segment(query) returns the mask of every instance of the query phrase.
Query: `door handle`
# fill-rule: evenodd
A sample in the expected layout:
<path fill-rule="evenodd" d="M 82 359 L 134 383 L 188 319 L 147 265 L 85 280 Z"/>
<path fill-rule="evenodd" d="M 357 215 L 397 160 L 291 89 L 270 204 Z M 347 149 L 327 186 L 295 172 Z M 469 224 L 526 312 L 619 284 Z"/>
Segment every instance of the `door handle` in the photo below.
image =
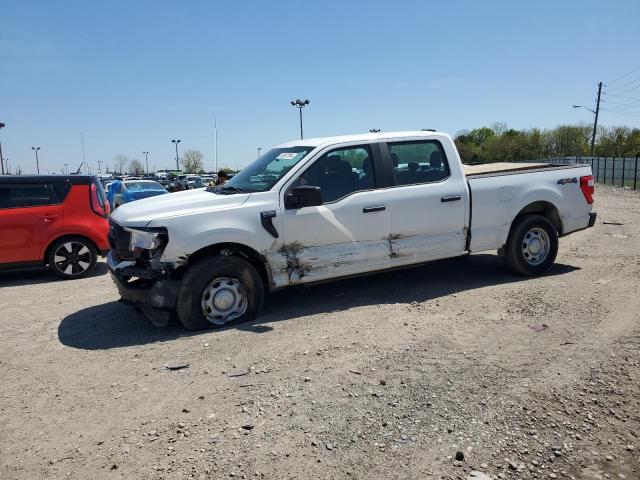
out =
<path fill-rule="evenodd" d="M 441 198 L 441 202 L 447 202 L 458 201 L 462 199 L 461 195 L 454 195 L 450 196 L 446 196 Z"/>
<path fill-rule="evenodd" d="M 364 207 L 363 209 L 363 213 L 370 213 L 374 212 L 383 211 L 386 209 L 386 206 L 382 205 L 378 206 Z"/>
<path fill-rule="evenodd" d="M 50 223 L 58 219 L 59 217 L 59 215 L 53 214 L 49 215 L 45 215 L 42 220 L 46 223 Z"/>

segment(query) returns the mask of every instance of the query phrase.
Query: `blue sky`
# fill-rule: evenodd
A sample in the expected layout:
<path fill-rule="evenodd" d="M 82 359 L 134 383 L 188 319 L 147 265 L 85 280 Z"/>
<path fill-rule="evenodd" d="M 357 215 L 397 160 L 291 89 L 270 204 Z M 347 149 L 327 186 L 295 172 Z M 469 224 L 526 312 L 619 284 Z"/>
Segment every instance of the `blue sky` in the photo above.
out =
<path fill-rule="evenodd" d="M 41 146 L 41 171 L 58 170 L 67 161 L 75 170 L 82 160 L 80 132 L 84 133 L 87 159 L 95 173 L 98 159 L 112 167 L 115 154 L 143 158 L 142 151 L 149 150 L 149 164 L 168 168 L 174 164 L 173 137 L 182 139 L 181 147 L 202 150 L 207 169 L 213 169 L 213 118 L 219 123 L 219 165 L 243 166 L 256 157 L 256 151 L 299 136 L 297 112 L 288 102 L 298 97 L 311 99 L 304 113 L 305 137 L 364 132 L 372 128 L 391 130 L 434 128 L 452 133 L 501 121 L 515 128 L 552 127 L 561 123 L 593 122 L 590 112 L 570 108 L 576 102 L 593 108 L 597 82 L 613 80 L 640 65 L 638 32 L 639 1 L 425 1 L 364 2 L 336 1 L 311 2 L 291 1 L 112 1 L 108 2 L 0 0 L 0 121 L 7 124 L 0 132 L 4 155 L 10 159 L 10 168 L 20 165 L 25 172 L 36 171 L 32 145 Z M 602 112 L 601 123 L 640 126 L 640 116 Z M 640 77 L 637 71 L 624 79 Z"/>

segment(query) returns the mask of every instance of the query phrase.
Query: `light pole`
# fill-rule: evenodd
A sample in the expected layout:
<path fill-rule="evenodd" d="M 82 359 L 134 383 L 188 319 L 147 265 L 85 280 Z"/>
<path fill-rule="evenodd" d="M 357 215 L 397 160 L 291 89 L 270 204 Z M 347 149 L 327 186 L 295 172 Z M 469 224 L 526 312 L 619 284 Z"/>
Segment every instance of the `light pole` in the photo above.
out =
<path fill-rule="evenodd" d="M 261 154 L 262 147 L 258 147 L 257 150 L 258 154 L 258 158 L 260 158 Z"/>
<path fill-rule="evenodd" d="M 148 175 L 148 154 L 149 152 L 147 151 L 143 151 L 145 152 L 141 152 L 145 155 L 145 164 L 146 166 L 145 171 Z"/>
<path fill-rule="evenodd" d="M 37 170 L 37 174 L 40 174 L 39 169 L 39 163 L 38 152 L 40 149 L 40 147 L 33 147 L 32 145 L 32 150 L 34 150 L 36 158 Z"/>
<path fill-rule="evenodd" d="M 97 161 L 98 165 L 98 174 L 101 174 L 101 165 L 102 161 L 100 160 Z"/>
<path fill-rule="evenodd" d="M 2 152 L 1 143 L 0 141 L 0 163 L 1 173 L 3 176 L 5 172 L 4 169 L 4 161 L 2 156 Z M 0 129 L 4 128 L 5 126 L 5 124 L 1 122 L 0 123 Z"/>
<path fill-rule="evenodd" d="M 68 174 L 68 163 L 64 163 L 65 170 L 65 174 Z"/>
<path fill-rule="evenodd" d="M 178 147 L 178 143 L 182 142 L 181 141 L 180 139 L 173 139 L 171 142 L 175 144 L 176 154 L 176 170 L 180 171 L 179 164 Z"/>
<path fill-rule="evenodd" d="M 290 101 L 291 105 L 299 109 L 300 129 L 300 136 L 302 140 L 303 138 L 303 128 L 302 113 L 302 109 L 308 105 L 309 105 L 310 101 L 307 99 L 304 100 L 300 99 Z"/>
<path fill-rule="evenodd" d="M 595 111 L 587 107 L 580 105 L 573 105 L 573 108 L 583 108 L 590 111 L 594 114 L 594 124 L 591 142 L 590 155 L 592 157 L 594 156 L 595 146 L 595 140 L 597 128 L 599 112 L 603 82 L 598 82 L 598 92 L 597 96 L 596 109 Z"/>

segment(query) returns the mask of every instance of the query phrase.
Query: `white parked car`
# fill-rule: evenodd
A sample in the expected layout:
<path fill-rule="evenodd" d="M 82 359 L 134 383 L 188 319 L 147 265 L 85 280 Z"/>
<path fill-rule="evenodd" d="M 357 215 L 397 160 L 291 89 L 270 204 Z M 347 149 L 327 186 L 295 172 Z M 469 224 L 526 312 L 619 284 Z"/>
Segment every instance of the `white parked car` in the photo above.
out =
<path fill-rule="evenodd" d="M 274 147 L 221 187 L 186 191 L 122 205 L 111 217 L 109 268 L 124 301 L 140 307 L 155 324 L 164 324 L 174 309 L 185 328 L 196 329 L 242 321 L 258 316 L 267 292 L 294 285 L 395 268 L 495 249 L 504 256 L 509 270 L 522 275 L 542 275 L 555 261 L 559 237 L 594 225 L 596 215 L 593 209 L 594 182 L 589 165 L 493 164 L 463 167 L 451 137 L 434 131 L 413 131 L 298 140 Z"/>

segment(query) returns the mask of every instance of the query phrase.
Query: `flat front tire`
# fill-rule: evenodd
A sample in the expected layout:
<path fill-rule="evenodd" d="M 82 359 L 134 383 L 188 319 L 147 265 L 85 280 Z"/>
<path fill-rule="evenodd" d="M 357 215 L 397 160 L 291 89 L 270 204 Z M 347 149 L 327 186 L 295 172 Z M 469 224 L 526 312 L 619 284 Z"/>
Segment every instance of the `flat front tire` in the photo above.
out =
<path fill-rule="evenodd" d="M 247 261 L 240 257 L 216 255 L 216 256 L 202 260 L 189 267 L 183 278 L 177 301 L 178 319 L 187 330 L 199 330 L 225 326 L 242 322 L 255 318 L 261 310 L 264 299 L 264 288 L 262 280 L 256 269 Z"/>
<path fill-rule="evenodd" d="M 543 274 L 552 266 L 556 259 L 558 248 L 558 235 L 555 227 L 551 221 L 544 216 L 536 214 L 522 216 L 512 227 L 505 250 L 505 258 L 507 266 L 513 273 L 525 276 L 534 276 Z"/>

